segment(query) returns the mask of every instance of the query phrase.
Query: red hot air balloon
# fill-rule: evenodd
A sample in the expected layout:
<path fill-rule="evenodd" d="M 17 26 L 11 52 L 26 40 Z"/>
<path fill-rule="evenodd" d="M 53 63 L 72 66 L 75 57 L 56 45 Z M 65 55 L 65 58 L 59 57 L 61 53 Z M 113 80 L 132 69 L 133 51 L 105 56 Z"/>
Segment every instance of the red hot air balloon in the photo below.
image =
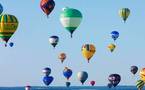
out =
<path fill-rule="evenodd" d="M 48 16 L 53 10 L 55 6 L 55 2 L 52 0 L 41 0 L 40 5 L 40 6 L 44 13 Z"/>
<path fill-rule="evenodd" d="M 94 86 L 95 85 L 95 81 L 90 81 L 91 86 Z"/>

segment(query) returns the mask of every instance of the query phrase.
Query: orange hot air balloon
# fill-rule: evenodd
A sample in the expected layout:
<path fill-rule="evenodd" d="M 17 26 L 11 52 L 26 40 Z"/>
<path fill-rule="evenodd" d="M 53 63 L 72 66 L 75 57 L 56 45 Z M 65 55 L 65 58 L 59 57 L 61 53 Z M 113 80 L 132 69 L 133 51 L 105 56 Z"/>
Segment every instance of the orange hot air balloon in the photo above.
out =
<path fill-rule="evenodd" d="M 64 53 L 60 53 L 58 57 L 61 61 L 62 64 L 66 58 L 66 54 Z"/>
<path fill-rule="evenodd" d="M 144 68 L 140 71 L 140 75 L 141 81 L 142 79 L 145 83 L 145 68 Z"/>

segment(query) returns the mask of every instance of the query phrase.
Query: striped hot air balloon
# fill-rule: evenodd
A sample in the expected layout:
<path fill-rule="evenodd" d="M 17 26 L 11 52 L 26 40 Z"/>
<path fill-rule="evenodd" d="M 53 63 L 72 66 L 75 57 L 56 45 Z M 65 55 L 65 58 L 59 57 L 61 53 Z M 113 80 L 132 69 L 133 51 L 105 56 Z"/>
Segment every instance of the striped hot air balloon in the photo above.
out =
<path fill-rule="evenodd" d="M 144 68 L 140 71 L 140 75 L 141 81 L 142 79 L 145 83 L 145 68 Z"/>
<path fill-rule="evenodd" d="M 65 7 L 67 8 L 63 8 L 63 9 L 60 16 L 60 21 L 63 26 L 66 30 L 70 32 L 72 38 L 72 36 L 73 32 L 77 29 L 80 24 L 82 20 L 82 15 L 80 11 L 76 9 Z"/>
<path fill-rule="evenodd" d="M 125 23 L 130 14 L 130 9 L 128 8 L 123 8 L 119 10 L 119 14 L 120 16 L 124 21 Z"/>
<path fill-rule="evenodd" d="M 144 86 L 144 81 L 140 80 L 139 79 L 136 83 L 136 88 L 137 86 L 138 90 L 142 90 L 142 89 Z"/>
<path fill-rule="evenodd" d="M 11 37 L 15 32 L 17 29 L 18 25 L 18 21 L 16 17 L 14 15 L 4 14 L 5 15 L 1 15 L 0 18 L 0 38 L 7 43 Z"/>

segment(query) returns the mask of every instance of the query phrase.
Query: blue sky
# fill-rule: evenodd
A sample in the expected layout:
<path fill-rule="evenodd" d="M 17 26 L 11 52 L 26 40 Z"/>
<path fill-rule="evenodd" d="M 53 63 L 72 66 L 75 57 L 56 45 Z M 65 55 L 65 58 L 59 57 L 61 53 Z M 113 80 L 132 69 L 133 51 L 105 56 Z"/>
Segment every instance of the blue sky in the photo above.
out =
<path fill-rule="evenodd" d="M 1 43 L 0 48 L 0 57 L 1 55 L 0 64 L 0 69 L 1 73 L 0 78 L 0 86 L 22 86 L 28 84 L 32 85 L 43 86 L 42 77 L 43 79 L 42 69 L 47 66 L 53 70 L 51 74 L 54 78 L 54 82 L 50 85 L 54 86 L 59 85 L 64 86 L 66 79 L 63 77 L 62 72 L 65 66 L 67 66 L 73 70 L 73 74 L 70 80 L 72 83 L 72 85 L 81 85 L 77 78 L 77 72 L 82 71 L 87 71 L 89 75 L 88 81 L 86 82 L 86 86 L 90 80 L 95 80 L 97 85 L 106 85 L 108 82 L 107 78 L 109 74 L 114 73 L 119 73 L 122 77 L 121 85 L 135 85 L 136 80 L 139 79 L 138 73 L 134 77 L 130 72 L 130 65 L 137 65 L 140 69 L 145 66 L 144 59 L 145 61 L 145 41 L 145 24 L 145 4 L 144 6 L 145 1 L 141 0 L 140 1 L 136 0 L 92 0 L 84 2 L 86 0 L 55 0 L 56 6 L 55 8 L 47 20 L 46 15 L 42 11 L 39 6 L 40 0 L 1 0 L 0 2 L 4 8 L 4 13 L 15 15 L 19 21 L 19 26 L 16 32 L 9 41 L 15 42 L 15 46 L 12 48 L 9 47 L 5 48 Z M 61 9 L 66 6 L 75 8 L 81 11 L 83 15 L 83 19 L 81 24 L 78 29 L 74 32 L 72 40 L 70 37 L 70 34 L 63 28 L 60 22 L 59 18 Z M 81 53 L 81 46 L 86 43 L 93 43 L 96 47 L 96 52 L 88 65 L 87 61 L 83 57 Z M 116 43 L 117 47 L 113 53 L 110 53 L 107 48 L 108 43 L 109 44 L 114 42 L 110 37 L 110 32 L 114 30 L 118 30 L 120 32 L 120 36 Z M 124 7 L 130 8 L 131 14 L 126 23 L 124 24 L 122 20 L 118 14 L 118 10 Z M 55 50 L 49 43 L 48 38 L 52 35 L 57 35 L 60 37 L 60 41 L 58 45 Z M 64 52 L 67 53 L 67 58 L 65 62 L 61 64 L 57 57 L 60 52 Z"/>

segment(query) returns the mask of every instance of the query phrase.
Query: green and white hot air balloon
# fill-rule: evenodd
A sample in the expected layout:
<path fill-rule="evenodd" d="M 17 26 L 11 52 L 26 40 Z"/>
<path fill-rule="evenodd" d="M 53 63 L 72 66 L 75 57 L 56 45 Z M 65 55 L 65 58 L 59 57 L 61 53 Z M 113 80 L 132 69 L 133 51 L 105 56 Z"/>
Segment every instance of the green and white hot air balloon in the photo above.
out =
<path fill-rule="evenodd" d="M 64 28 L 66 28 L 66 30 L 70 32 L 72 38 L 72 36 L 73 32 L 77 29 L 80 24 L 82 20 L 82 15 L 80 11 L 76 9 L 66 7 L 64 8 L 63 9 L 60 16 L 60 21 Z"/>

